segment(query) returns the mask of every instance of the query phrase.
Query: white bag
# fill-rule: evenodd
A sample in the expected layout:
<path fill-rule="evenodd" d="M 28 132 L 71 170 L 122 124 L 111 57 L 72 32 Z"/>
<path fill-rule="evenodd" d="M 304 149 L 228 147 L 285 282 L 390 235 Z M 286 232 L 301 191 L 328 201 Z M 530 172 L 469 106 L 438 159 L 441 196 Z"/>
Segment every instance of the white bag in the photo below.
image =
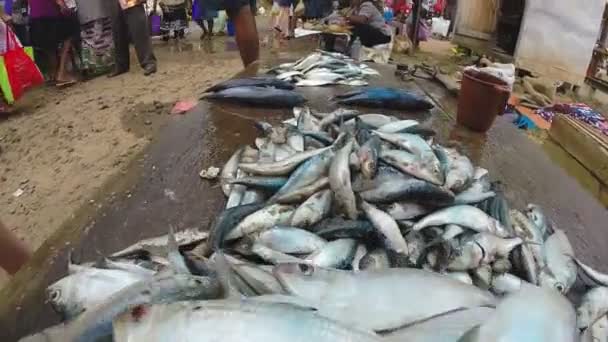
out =
<path fill-rule="evenodd" d="M 448 20 L 438 17 L 434 17 L 436 18 L 432 18 L 432 34 L 434 35 L 438 35 L 443 37 L 447 37 L 450 24 L 450 20 Z"/>
<path fill-rule="evenodd" d="M 213 31 L 214 33 L 221 32 L 225 32 L 226 30 L 227 13 L 223 10 L 220 10 L 222 11 L 219 11 L 217 16 L 214 20 Z"/>

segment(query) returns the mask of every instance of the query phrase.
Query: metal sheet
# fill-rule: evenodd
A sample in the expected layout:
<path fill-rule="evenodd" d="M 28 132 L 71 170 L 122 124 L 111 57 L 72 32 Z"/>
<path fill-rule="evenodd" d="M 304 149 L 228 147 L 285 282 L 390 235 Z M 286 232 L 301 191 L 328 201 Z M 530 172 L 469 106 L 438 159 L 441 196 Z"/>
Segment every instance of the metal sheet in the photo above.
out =
<path fill-rule="evenodd" d="M 522 23 L 518 44 L 515 55 L 516 65 L 520 68 L 533 71 L 554 79 L 566 81 L 575 84 L 581 84 L 584 80 L 599 30 L 606 0 L 589 0 L 577 2 L 562 0 L 528 0 Z"/>

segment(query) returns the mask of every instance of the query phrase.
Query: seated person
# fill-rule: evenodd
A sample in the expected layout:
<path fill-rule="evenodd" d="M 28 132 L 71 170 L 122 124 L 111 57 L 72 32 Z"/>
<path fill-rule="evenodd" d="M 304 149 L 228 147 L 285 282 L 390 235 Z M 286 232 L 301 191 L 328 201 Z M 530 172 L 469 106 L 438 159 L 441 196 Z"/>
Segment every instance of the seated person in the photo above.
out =
<path fill-rule="evenodd" d="M 352 13 L 348 18 L 349 23 L 353 25 L 352 34 L 352 42 L 359 38 L 363 46 L 370 47 L 377 45 L 389 43 L 391 39 L 391 31 L 389 26 L 385 23 L 383 15 L 370 0 L 352 0 L 351 5 Z"/>

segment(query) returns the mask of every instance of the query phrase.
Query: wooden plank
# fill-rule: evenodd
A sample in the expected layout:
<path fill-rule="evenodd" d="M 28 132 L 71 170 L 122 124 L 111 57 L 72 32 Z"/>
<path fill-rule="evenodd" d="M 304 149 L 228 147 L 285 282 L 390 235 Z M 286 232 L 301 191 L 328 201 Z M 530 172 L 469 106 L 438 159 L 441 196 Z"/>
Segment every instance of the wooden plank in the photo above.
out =
<path fill-rule="evenodd" d="M 591 134 L 586 133 L 562 115 L 558 115 L 554 119 L 549 132 L 550 136 L 554 140 L 560 145 L 586 168 L 604 185 L 608 185 L 608 149 L 604 148 Z"/>

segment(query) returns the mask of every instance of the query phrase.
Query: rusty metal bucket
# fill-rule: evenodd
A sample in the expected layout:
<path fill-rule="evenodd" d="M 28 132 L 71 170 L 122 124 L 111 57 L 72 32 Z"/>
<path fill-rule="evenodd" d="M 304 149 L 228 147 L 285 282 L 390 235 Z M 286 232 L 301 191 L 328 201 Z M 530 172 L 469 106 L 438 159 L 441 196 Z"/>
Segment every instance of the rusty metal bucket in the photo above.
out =
<path fill-rule="evenodd" d="M 510 90 L 507 83 L 491 75 L 474 71 L 466 71 L 463 75 L 458 103 L 457 116 L 457 122 L 462 125 L 474 131 L 481 132 L 486 132 L 492 125 L 497 115 L 502 115 L 507 104 L 510 94 Z"/>

